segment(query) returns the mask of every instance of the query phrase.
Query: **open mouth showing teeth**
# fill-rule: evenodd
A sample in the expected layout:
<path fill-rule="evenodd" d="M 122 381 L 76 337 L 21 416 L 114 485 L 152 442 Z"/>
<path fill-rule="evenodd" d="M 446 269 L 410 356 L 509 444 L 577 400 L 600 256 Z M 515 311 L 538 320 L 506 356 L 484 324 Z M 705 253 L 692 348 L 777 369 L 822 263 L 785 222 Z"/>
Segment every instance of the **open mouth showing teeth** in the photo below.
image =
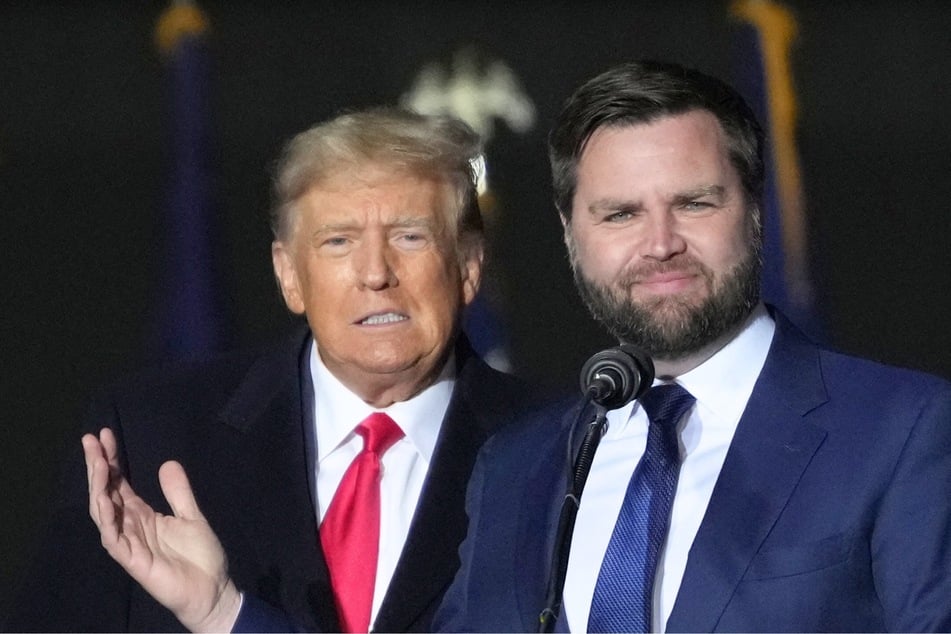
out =
<path fill-rule="evenodd" d="M 372 315 L 361 321 L 361 325 L 377 325 L 393 323 L 404 321 L 408 319 L 406 316 L 395 313 L 383 313 L 385 314 Z"/>

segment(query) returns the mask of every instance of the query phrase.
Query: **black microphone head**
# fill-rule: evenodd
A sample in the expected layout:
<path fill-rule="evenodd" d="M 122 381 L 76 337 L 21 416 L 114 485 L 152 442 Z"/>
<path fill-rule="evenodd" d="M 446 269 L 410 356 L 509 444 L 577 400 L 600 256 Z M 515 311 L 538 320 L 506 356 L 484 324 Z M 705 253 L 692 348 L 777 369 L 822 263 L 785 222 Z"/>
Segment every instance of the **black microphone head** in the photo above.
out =
<path fill-rule="evenodd" d="M 591 395 L 593 401 L 610 410 L 620 407 L 644 394 L 650 387 L 654 379 L 654 366 L 649 356 L 634 346 L 626 343 L 598 352 L 588 359 L 581 372 L 581 388 L 583 393 Z"/>

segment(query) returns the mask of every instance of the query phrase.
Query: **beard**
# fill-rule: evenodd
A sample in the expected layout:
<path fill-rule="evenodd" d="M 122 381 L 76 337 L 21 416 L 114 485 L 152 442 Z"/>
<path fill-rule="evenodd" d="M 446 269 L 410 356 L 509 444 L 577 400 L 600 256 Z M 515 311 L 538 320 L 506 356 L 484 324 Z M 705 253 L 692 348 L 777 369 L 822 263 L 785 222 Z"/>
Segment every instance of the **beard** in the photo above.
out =
<path fill-rule="evenodd" d="M 695 353 L 737 327 L 746 319 L 760 299 L 761 248 L 756 238 L 744 258 L 719 279 L 711 269 L 689 256 L 678 256 L 668 261 L 624 272 L 613 285 L 604 285 L 587 278 L 578 260 L 573 240 L 568 241 L 570 259 L 576 285 L 583 300 L 592 315 L 619 341 L 637 346 L 655 358 L 676 359 Z M 669 271 L 687 271 L 703 277 L 710 292 L 699 304 L 690 298 L 671 296 L 656 297 L 643 300 L 632 299 L 630 289 L 644 276 Z"/>

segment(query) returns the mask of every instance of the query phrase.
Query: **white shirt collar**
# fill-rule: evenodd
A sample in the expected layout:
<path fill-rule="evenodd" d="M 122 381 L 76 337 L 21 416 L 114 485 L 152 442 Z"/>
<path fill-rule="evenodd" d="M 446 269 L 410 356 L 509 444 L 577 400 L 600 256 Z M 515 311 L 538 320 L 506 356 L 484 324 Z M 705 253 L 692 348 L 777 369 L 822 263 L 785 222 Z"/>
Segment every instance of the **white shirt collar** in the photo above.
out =
<path fill-rule="evenodd" d="M 765 362 L 775 330 L 775 323 L 763 304 L 759 304 L 752 312 L 738 335 L 701 365 L 682 375 L 676 377 L 676 381 L 695 397 L 698 406 L 713 414 L 707 424 L 720 423 L 725 426 L 734 426 L 745 408 L 759 374 Z M 608 433 L 624 434 L 634 415 L 640 410 L 635 401 L 609 413 Z M 662 381 L 655 379 L 653 385 L 660 385 Z M 611 432 L 612 425 L 616 431 Z"/>
<path fill-rule="evenodd" d="M 432 457 L 442 421 L 448 408 L 455 382 L 455 368 L 454 353 L 450 356 L 435 383 L 407 401 L 399 402 L 382 409 L 376 409 L 367 404 L 337 379 L 321 360 L 315 340 L 310 355 L 310 369 L 313 381 L 315 400 L 315 420 L 318 464 L 339 446 L 351 438 L 354 428 L 365 418 L 374 412 L 384 412 L 392 418 L 404 432 L 405 438 L 400 442 L 412 442 L 419 454 L 429 463 Z"/>
<path fill-rule="evenodd" d="M 765 363 L 775 330 L 775 323 L 763 305 L 759 304 L 750 315 L 740 333 L 709 359 L 694 369 L 678 377 L 676 381 L 695 397 L 699 404 L 715 415 L 717 421 L 737 421 L 745 408 L 757 379 Z"/>

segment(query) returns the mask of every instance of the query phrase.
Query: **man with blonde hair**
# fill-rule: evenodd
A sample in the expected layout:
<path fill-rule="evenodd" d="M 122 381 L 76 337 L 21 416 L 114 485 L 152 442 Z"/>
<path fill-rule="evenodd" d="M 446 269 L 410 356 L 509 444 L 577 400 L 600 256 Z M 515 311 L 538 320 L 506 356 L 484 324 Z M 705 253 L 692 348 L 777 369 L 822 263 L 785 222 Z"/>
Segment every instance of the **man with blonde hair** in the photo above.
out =
<path fill-rule="evenodd" d="M 276 173 L 272 255 L 274 272 L 288 309 L 305 317 L 308 326 L 277 347 L 139 375 L 112 387 L 90 412 L 83 443 L 89 490 L 84 492 L 81 462 L 67 471 L 66 490 L 55 510 L 47 553 L 9 623 L 14 629 L 128 631 L 254 629 L 253 615 L 273 612 L 310 631 L 425 631 L 458 565 L 456 551 L 466 531 L 463 494 L 477 451 L 487 437 L 518 408 L 524 393 L 512 379 L 490 369 L 475 355 L 460 331 L 461 312 L 476 296 L 482 271 L 483 238 L 472 164 L 481 151 L 478 137 L 461 121 L 387 108 L 344 114 L 297 135 L 287 146 Z M 250 617 L 235 623 L 242 600 Z"/>

